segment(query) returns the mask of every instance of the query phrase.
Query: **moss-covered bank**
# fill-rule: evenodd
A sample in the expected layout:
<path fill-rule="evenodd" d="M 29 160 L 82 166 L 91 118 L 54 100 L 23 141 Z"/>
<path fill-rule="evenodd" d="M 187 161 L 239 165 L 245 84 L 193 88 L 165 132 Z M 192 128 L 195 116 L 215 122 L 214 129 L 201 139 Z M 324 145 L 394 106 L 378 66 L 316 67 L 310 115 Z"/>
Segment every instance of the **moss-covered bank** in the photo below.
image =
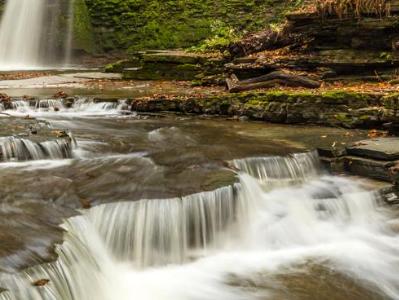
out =
<path fill-rule="evenodd" d="M 301 123 L 343 127 L 348 128 L 379 128 L 386 122 L 399 121 L 399 94 L 384 95 L 376 93 L 357 93 L 341 91 L 327 91 L 314 93 L 303 91 L 286 91 L 270 91 L 255 93 L 244 93 L 236 95 L 226 94 L 202 97 L 162 97 L 158 96 L 151 99 L 137 99 L 132 102 L 132 110 L 143 112 L 156 112 L 165 111 L 186 113 L 233 116 L 279 123 L 296 124 Z"/>

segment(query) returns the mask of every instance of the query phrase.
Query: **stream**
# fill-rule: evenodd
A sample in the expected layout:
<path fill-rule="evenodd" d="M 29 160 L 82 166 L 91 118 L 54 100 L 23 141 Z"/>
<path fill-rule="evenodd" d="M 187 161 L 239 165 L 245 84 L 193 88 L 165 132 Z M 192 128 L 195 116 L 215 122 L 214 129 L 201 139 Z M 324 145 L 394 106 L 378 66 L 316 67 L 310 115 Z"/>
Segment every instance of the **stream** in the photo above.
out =
<path fill-rule="evenodd" d="M 22 99 L 0 109 L 0 238 L 6 242 L 0 246 L 0 300 L 167 300 L 232 300 L 301 299 L 305 300 L 384 299 L 399 299 L 399 230 L 398 211 L 385 205 L 376 191 L 365 187 L 361 179 L 330 175 L 322 167 L 314 149 L 319 146 L 350 142 L 364 138 L 368 132 L 325 127 L 279 125 L 214 118 L 164 114 L 138 114 L 131 111 L 126 101 L 97 102 L 88 97 L 80 97 L 68 106 L 60 99 L 42 99 L 35 102 Z"/>

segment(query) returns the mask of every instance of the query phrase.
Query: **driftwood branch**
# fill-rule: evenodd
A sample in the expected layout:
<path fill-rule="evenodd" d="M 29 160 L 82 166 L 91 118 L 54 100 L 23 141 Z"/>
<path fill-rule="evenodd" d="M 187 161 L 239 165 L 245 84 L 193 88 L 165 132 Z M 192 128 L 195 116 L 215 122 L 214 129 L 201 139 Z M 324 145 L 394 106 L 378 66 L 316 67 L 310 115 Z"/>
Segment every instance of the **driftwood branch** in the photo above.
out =
<path fill-rule="evenodd" d="M 313 88 L 318 88 L 322 85 L 320 82 L 310 79 L 306 77 L 287 73 L 279 71 L 276 71 L 271 73 L 257 77 L 245 80 L 239 81 L 237 77 L 233 74 L 230 78 L 226 79 L 227 87 L 230 93 L 234 93 L 264 88 L 271 88 L 280 85 L 294 87 L 301 87 L 315 89 Z"/>

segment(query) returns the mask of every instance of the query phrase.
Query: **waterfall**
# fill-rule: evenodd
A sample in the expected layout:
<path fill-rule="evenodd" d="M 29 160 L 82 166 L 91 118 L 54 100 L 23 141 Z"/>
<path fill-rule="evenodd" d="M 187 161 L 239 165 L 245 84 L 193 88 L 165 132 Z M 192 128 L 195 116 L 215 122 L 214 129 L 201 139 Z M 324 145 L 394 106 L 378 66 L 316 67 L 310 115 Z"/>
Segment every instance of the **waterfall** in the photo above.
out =
<path fill-rule="evenodd" d="M 41 64 L 40 57 L 40 53 L 41 39 L 43 31 L 43 20 L 46 4 L 46 0 L 9 0 L 6 4 L 4 13 L 0 27 L 0 64 L 1 68 L 22 68 L 28 66 L 37 67 Z"/>
<path fill-rule="evenodd" d="M 128 202 L 98 206 L 88 213 L 88 218 L 98 231 L 110 249 L 119 259 L 133 261 L 138 268 L 173 263 L 182 263 L 191 256 L 196 255 L 190 250 L 207 249 L 222 244 L 223 237 L 219 234 L 229 225 L 236 221 L 236 216 L 244 216 L 240 213 L 236 215 L 236 211 L 240 206 L 235 197 L 236 187 L 230 186 L 210 192 L 201 193 L 185 197 L 155 201 L 151 200 L 144 200 L 132 203 Z M 104 224 L 103 219 L 109 219 L 110 223 Z"/>
<path fill-rule="evenodd" d="M 126 100 L 111 101 L 105 102 L 97 102 L 92 99 L 83 97 L 83 98 L 74 99 L 70 100 L 56 99 L 23 100 L 15 100 L 11 101 L 6 110 L 8 114 L 18 116 L 24 115 L 35 116 L 41 116 L 39 117 L 48 116 L 62 115 L 71 116 L 94 116 L 99 115 L 128 114 L 131 112 L 130 107 Z"/>
<path fill-rule="evenodd" d="M 42 142 L 41 143 L 21 138 L 15 137 L 0 137 L 0 161 L 25 161 L 29 160 L 52 159 L 57 159 L 72 158 L 72 141 L 68 138 Z"/>
<path fill-rule="evenodd" d="M 68 30 L 72 30 L 72 25 L 63 29 L 60 22 L 60 15 L 63 11 L 65 5 L 64 1 L 38 0 L 7 0 L 0 26 L 0 69 L 9 70 L 38 69 L 37 68 L 60 66 L 64 64 L 65 59 L 59 56 L 70 56 L 70 50 L 72 35 Z M 65 36 L 65 40 L 60 43 L 59 38 Z M 68 5 L 72 6 L 72 2 Z"/>
<path fill-rule="evenodd" d="M 319 172 L 319 159 L 316 151 L 309 153 L 304 153 L 294 154 L 288 157 L 259 157 L 244 159 L 237 159 L 232 161 L 231 164 L 234 168 L 240 170 L 265 182 L 281 184 L 285 180 L 293 182 L 302 182 L 308 179 L 316 176 Z"/>
<path fill-rule="evenodd" d="M 273 290 L 272 285 L 278 274 L 290 274 L 311 261 L 331 269 L 330 274 L 342 273 L 347 278 L 353 278 L 358 286 L 350 285 L 350 289 L 362 286 L 371 292 L 379 294 L 381 299 L 399 299 L 399 262 L 399 236 L 387 225 L 391 215 L 380 206 L 375 193 L 365 191 L 352 180 L 333 176 L 300 177 L 309 171 L 309 162 L 313 160 L 315 154 L 310 153 L 283 158 L 245 159 L 235 163 L 243 166 L 249 162 L 256 170 L 256 160 L 260 169 L 276 168 L 279 163 L 283 171 L 294 163 L 296 172 L 281 171 L 295 182 L 303 182 L 294 186 L 289 183 L 270 190 L 265 188 L 266 181 L 252 176 L 241 168 L 238 177 L 239 181 L 236 185 L 180 198 L 106 204 L 91 209 L 66 221 L 63 226 L 66 232 L 63 245 L 58 245 L 56 251 L 59 256 L 58 261 L 31 268 L 18 275 L 4 275 L 0 281 L 8 291 L 0 294 L 0 300 L 75 300 L 90 299 L 109 300 L 113 299 L 124 300 L 138 299 L 147 300 L 179 299 L 186 300 L 233 300 L 264 299 L 268 299 Z M 258 288 L 266 289 L 267 294 L 257 294 L 256 288 L 244 288 L 246 282 L 256 282 L 258 276 L 264 281 Z M 282 289 L 290 287 L 294 282 L 284 280 L 273 286 Z M 49 280 L 43 287 L 35 287 L 31 284 L 41 279 Z M 316 300 L 319 290 L 315 290 L 308 291 Z M 231 278 L 237 278 L 238 283 L 230 284 Z M 337 278 L 332 274 L 328 280 L 333 282 Z M 302 276 L 309 272 L 302 269 Z M 317 171 L 316 165 L 312 165 L 313 171 Z"/>

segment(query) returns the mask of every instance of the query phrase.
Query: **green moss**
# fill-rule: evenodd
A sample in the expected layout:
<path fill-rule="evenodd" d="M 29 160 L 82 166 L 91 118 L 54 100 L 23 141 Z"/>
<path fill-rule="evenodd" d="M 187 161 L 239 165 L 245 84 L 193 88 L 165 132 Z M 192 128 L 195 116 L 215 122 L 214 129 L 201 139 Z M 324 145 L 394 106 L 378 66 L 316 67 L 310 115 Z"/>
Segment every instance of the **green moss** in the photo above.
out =
<path fill-rule="evenodd" d="M 133 58 L 132 59 L 126 60 L 121 60 L 114 63 L 108 64 L 105 67 L 104 71 L 110 73 L 119 73 L 123 72 L 126 68 L 131 68 L 140 67 L 141 65 L 141 61 L 137 59 Z"/>
<path fill-rule="evenodd" d="M 292 1 L 270 0 L 222 0 L 218 1 L 206 0 L 167 0 L 163 1 L 149 0 L 86 0 L 92 20 L 97 43 L 102 46 L 105 50 L 126 49 L 133 51 L 145 49 L 158 49 L 187 48 L 198 44 L 205 40 L 213 46 L 225 45 L 231 40 L 232 36 L 239 36 L 263 28 L 269 24 L 279 22 L 286 10 L 291 8 L 295 5 Z"/>
<path fill-rule="evenodd" d="M 82 50 L 88 53 L 94 53 L 98 48 L 95 44 L 93 34 L 93 29 L 92 27 L 88 9 L 86 5 L 85 0 L 74 0 L 74 5 L 73 9 L 74 13 L 73 32 L 73 48 L 76 50 Z"/>
<path fill-rule="evenodd" d="M 367 121 L 372 119 L 372 116 L 368 115 L 362 115 L 357 118 L 362 121 Z"/>
<path fill-rule="evenodd" d="M 186 80 L 188 81 L 197 79 L 195 78 L 201 70 L 198 66 L 194 65 L 187 64 L 183 65 L 166 63 L 165 64 L 155 63 L 146 63 L 143 67 L 137 70 L 128 70 L 123 72 L 124 79 L 149 80 Z"/>
<path fill-rule="evenodd" d="M 399 93 L 394 93 L 394 94 L 383 97 L 382 102 L 385 108 L 389 109 L 398 110 L 399 110 Z"/>
<path fill-rule="evenodd" d="M 339 113 L 335 115 L 335 119 L 340 122 L 341 125 L 345 127 L 351 128 L 356 121 L 352 116 L 347 113 Z"/>

